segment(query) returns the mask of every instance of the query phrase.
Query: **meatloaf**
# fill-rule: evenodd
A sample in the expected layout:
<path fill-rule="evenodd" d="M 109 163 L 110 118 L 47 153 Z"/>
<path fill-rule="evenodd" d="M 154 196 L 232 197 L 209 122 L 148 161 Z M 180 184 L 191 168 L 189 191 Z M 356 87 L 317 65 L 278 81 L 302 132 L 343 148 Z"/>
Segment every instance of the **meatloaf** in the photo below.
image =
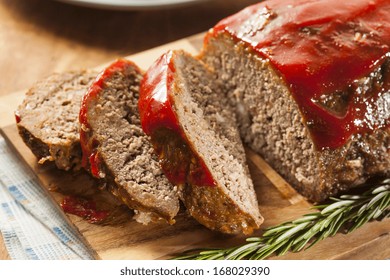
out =
<path fill-rule="evenodd" d="M 95 177 L 101 180 L 113 194 L 138 213 L 136 217 L 137 221 L 145 223 L 162 218 L 170 223 L 174 223 L 174 218 L 179 210 L 179 201 L 177 189 L 169 183 L 160 168 L 148 138 L 142 130 L 138 110 L 139 85 L 142 75 L 140 69 L 130 61 L 120 59 L 109 66 L 98 76 L 83 98 L 79 118 L 81 126 L 80 135 L 80 140 L 83 153 L 83 165 Z"/>
<path fill-rule="evenodd" d="M 79 141 L 79 125 L 78 118 L 80 107 L 80 103 L 83 95 L 96 76 L 98 72 L 90 71 L 75 71 L 55 74 L 39 82 L 27 92 L 24 100 L 15 113 L 19 134 L 41 163 L 48 161 L 53 161 L 59 169 L 69 170 L 73 168 L 78 169 L 81 165 L 81 151 Z"/>
<path fill-rule="evenodd" d="M 318 0 L 269 0 L 249 7 L 223 20 L 207 33 L 200 58 L 214 70 L 224 85 L 230 102 L 235 108 L 239 120 L 240 132 L 245 143 L 260 154 L 299 191 L 313 201 L 317 202 L 349 189 L 373 177 L 390 175 L 390 140 L 389 135 L 390 113 L 390 2 L 386 0 Z"/>
<path fill-rule="evenodd" d="M 231 234 L 242 233 L 248 234 L 259 227 L 263 220 L 260 214 L 256 196 L 246 163 L 245 152 L 237 129 L 235 116 L 213 72 L 209 71 L 206 65 L 182 51 L 175 51 L 164 54 L 150 67 L 141 83 L 139 106 L 142 126 L 146 134 L 150 135 L 154 147 L 159 157 L 163 170 L 171 182 L 182 189 L 182 198 L 185 205 L 191 215 L 202 224 L 211 229 Z"/>

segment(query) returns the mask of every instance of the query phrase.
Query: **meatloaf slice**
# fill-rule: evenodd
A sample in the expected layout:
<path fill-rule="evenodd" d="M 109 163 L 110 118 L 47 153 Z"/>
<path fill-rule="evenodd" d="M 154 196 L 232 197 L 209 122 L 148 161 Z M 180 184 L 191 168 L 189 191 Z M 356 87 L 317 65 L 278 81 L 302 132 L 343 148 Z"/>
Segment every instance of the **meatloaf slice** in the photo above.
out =
<path fill-rule="evenodd" d="M 241 136 L 250 147 L 259 153 L 300 192 L 315 202 L 349 189 L 375 176 L 390 176 L 390 170 L 390 1 L 377 1 L 354 0 L 340 1 L 336 0 L 318 1 L 303 0 L 297 1 L 270 0 L 249 7 L 217 24 L 207 35 L 201 59 L 216 71 L 225 86 L 229 99 L 238 112 Z"/>
<path fill-rule="evenodd" d="M 150 135 L 152 142 L 160 160 L 163 170 L 172 183 L 180 186 L 183 190 L 183 200 L 190 214 L 202 224 L 211 229 L 231 234 L 242 233 L 248 234 L 259 227 L 263 220 L 260 214 L 256 196 L 246 163 L 245 152 L 238 133 L 235 116 L 228 103 L 214 74 L 207 69 L 206 65 L 180 50 L 164 54 L 150 68 L 145 75 L 141 85 L 139 104 L 142 126 L 146 134 Z"/>
<path fill-rule="evenodd" d="M 176 187 L 172 186 L 166 178 L 160 168 L 157 160 L 154 156 L 152 147 L 147 136 L 142 132 L 138 111 L 139 84 L 142 76 L 141 71 L 131 62 L 123 59 L 115 62 L 105 69 L 97 78 L 83 98 L 80 114 L 80 120 L 81 128 L 80 139 L 83 152 L 83 165 L 95 177 L 107 185 L 108 190 L 141 215 L 136 216 L 137 221 L 144 223 L 161 218 L 173 223 L 175 217 L 179 210 L 179 200 Z"/>
<path fill-rule="evenodd" d="M 53 161 L 58 168 L 66 170 L 73 168 L 78 169 L 81 165 L 81 151 L 79 141 L 79 127 L 78 116 L 82 97 L 97 74 L 95 71 L 77 71 L 58 74 L 54 74 L 46 79 L 39 82 L 28 91 L 23 102 L 18 108 L 15 114 L 19 133 L 25 143 L 32 151 L 41 163 L 48 161 Z"/>

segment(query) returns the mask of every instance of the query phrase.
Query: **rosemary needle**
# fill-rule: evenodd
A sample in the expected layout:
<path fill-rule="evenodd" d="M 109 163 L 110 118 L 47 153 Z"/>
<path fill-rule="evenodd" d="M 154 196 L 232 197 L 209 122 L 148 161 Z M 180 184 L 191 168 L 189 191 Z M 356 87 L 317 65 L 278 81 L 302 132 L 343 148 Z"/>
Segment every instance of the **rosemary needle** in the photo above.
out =
<path fill-rule="evenodd" d="M 251 237 L 246 239 L 246 243 L 242 245 L 234 247 L 222 249 L 205 249 L 193 250 L 189 253 L 177 257 L 174 259 L 189 260 L 203 260 L 222 259 L 231 260 L 248 259 L 257 260 L 264 259 L 274 254 L 279 255 L 283 255 L 289 251 L 296 252 L 309 248 L 318 242 L 339 232 L 342 227 L 346 229 L 347 234 L 355 230 L 370 221 L 376 219 L 386 218 L 390 216 L 390 179 L 384 179 L 362 194 L 358 195 L 343 195 L 338 198 L 331 198 L 332 203 L 319 205 L 312 207 L 320 211 L 307 214 L 298 219 L 291 221 L 266 229 L 261 237 Z"/>

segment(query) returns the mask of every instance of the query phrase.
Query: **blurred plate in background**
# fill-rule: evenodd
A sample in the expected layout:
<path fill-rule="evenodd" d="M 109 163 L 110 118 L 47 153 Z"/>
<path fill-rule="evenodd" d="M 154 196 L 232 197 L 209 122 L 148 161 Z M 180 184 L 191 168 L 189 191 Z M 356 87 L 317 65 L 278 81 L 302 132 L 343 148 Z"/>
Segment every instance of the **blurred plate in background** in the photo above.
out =
<path fill-rule="evenodd" d="M 194 4 L 198 2 L 208 1 L 206 0 L 56 0 L 58 1 L 76 5 L 88 7 L 99 8 L 104 9 L 127 10 L 139 10 L 152 9 L 165 8 L 179 6 Z"/>

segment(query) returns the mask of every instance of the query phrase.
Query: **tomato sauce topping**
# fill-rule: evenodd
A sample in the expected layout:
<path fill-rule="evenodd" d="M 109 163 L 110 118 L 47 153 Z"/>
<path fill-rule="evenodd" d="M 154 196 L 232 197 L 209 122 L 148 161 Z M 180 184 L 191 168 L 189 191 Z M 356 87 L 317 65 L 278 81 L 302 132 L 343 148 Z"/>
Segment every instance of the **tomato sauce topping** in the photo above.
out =
<path fill-rule="evenodd" d="M 158 155 L 162 169 L 167 177 L 175 185 L 187 183 L 200 186 L 215 186 L 215 182 L 209 170 L 203 160 L 197 156 L 192 150 L 188 140 L 183 131 L 174 110 L 174 105 L 172 97 L 174 75 L 176 71 L 172 59 L 172 52 L 168 52 L 160 57 L 149 69 L 142 80 L 140 90 L 139 109 L 142 127 L 145 133 L 151 137 L 154 148 Z"/>
<path fill-rule="evenodd" d="M 228 34 L 261 57 L 269 60 L 274 69 L 279 72 L 290 89 L 303 115 L 317 149 L 336 148 L 345 144 L 352 135 L 389 127 L 389 113 L 372 114 L 372 112 L 386 110 L 389 105 L 390 84 L 388 71 L 379 86 L 367 96 L 362 96 L 357 90 L 349 95 L 346 109 L 342 115 L 335 113 L 321 105 L 320 99 L 332 98 L 333 93 L 347 90 L 359 79 L 365 77 L 390 58 L 390 1 L 385 0 L 269 0 L 249 7 L 234 15 L 219 22 L 206 36 L 205 43 L 212 37 L 222 34 Z"/>

